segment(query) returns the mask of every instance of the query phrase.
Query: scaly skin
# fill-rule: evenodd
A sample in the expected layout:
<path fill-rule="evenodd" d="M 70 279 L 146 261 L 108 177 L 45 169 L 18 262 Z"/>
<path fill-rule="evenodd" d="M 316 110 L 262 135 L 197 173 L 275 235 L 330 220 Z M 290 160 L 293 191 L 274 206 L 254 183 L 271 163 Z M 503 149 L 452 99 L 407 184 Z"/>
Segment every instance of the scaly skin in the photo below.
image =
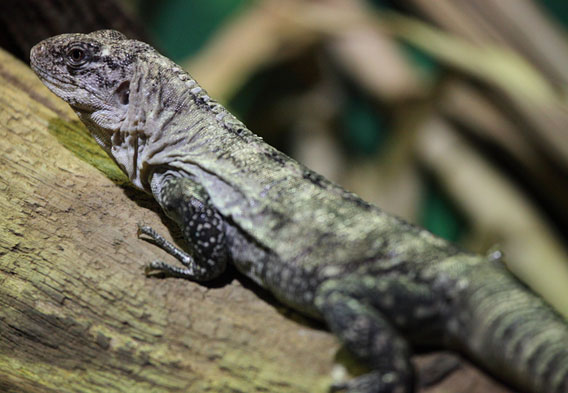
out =
<path fill-rule="evenodd" d="M 263 142 L 220 105 L 211 99 L 185 71 L 144 43 L 127 39 L 121 33 L 106 30 L 87 34 L 64 34 L 41 42 L 31 50 L 31 66 L 48 88 L 70 104 L 98 142 L 138 188 L 152 194 L 167 214 L 180 226 L 192 252 L 184 253 L 146 226 L 139 229 L 181 262 L 182 268 L 155 261 L 147 267 L 148 274 L 159 272 L 203 282 L 222 274 L 228 261 L 291 307 L 324 320 L 350 350 L 371 366 L 373 371 L 334 388 L 352 393 L 400 393 L 413 391 L 413 372 L 409 359 L 413 345 L 435 345 L 461 351 L 523 391 L 537 393 L 568 393 L 568 329 L 565 321 L 515 279 L 498 263 L 463 251 L 428 232 L 389 215 L 315 173 Z"/>

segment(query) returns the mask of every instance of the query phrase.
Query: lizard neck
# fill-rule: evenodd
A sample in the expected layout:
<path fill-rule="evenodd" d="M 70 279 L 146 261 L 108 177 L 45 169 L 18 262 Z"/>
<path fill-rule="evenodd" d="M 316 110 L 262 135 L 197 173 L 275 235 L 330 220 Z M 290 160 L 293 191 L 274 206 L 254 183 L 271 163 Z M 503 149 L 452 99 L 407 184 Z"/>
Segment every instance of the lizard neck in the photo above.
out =
<path fill-rule="evenodd" d="M 140 61 L 129 83 L 128 104 L 119 126 L 112 127 L 102 135 L 110 135 L 103 143 L 111 144 L 106 149 L 136 187 L 151 193 L 149 178 L 156 167 L 168 162 L 167 155 L 178 147 L 189 144 L 199 130 L 204 127 L 199 127 L 203 120 L 203 116 L 199 116 L 199 109 L 192 98 L 190 88 L 176 74 L 184 72 L 164 57 L 158 56 L 149 61 Z M 93 133 L 98 141 L 97 135 Z"/>
<path fill-rule="evenodd" d="M 222 106 L 210 98 L 192 77 L 168 59 L 158 56 L 151 61 L 140 62 L 130 83 L 130 91 L 128 109 L 121 127 L 112 136 L 111 154 L 135 186 L 151 193 L 151 177 L 153 173 L 173 166 L 191 175 L 191 168 L 207 159 L 216 160 L 215 150 L 220 151 L 229 140 L 237 136 L 251 142 L 260 140 Z"/>

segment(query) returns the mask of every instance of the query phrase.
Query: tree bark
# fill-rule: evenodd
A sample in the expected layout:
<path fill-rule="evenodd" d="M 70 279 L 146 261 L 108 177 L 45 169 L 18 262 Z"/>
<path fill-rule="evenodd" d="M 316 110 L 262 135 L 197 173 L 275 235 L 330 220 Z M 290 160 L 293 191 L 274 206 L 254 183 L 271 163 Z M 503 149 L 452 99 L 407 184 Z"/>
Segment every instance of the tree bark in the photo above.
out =
<path fill-rule="evenodd" d="M 210 285 L 202 285 L 184 280 L 145 278 L 143 266 L 151 260 L 170 258 L 154 246 L 136 238 L 136 224 L 144 221 L 166 236 L 170 233 L 169 224 L 151 198 L 127 186 L 120 172 L 91 140 L 68 106 L 49 92 L 25 65 L 0 50 L 0 245 L 0 391 L 5 392 L 275 392 L 326 392 L 335 364 L 355 363 L 340 348 L 334 337 L 318 325 L 281 306 L 268 295 L 233 270 L 228 272 L 223 279 Z M 434 392 L 507 392 L 472 367 L 464 367 L 443 383 L 423 391 Z"/>

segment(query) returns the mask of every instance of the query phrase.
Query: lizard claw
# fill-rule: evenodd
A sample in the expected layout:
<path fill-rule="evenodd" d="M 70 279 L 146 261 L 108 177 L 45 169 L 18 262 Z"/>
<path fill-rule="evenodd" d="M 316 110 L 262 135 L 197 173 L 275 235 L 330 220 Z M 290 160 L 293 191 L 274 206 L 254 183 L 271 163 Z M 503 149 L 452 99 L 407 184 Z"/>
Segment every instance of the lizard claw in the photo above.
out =
<path fill-rule="evenodd" d="M 138 222 L 137 225 L 137 237 L 141 238 L 140 237 L 142 233 L 143 235 L 143 229 L 146 225 L 142 222 Z"/>
<path fill-rule="evenodd" d="M 162 274 L 163 276 L 164 272 L 164 266 L 166 266 L 167 265 L 163 262 L 159 261 L 154 261 L 144 266 L 144 274 L 147 276 L 156 276 Z"/>
<path fill-rule="evenodd" d="M 153 271 L 154 273 L 156 269 L 152 266 L 153 264 L 154 263 L 149 263 L 144 266 L 144 273 L 147 277 L 148 276 L 152 275 Z"/>
<path fill-rule="evenodd" d="M 156 234 L 155 230 L 151 227 L 147 225 L 142 222 L 138 222 L 137 225 L 137 234 L 140 238 L 140 235 L 147 235 L 151 237 Z"/>
<path fill-rule="evenodd" d="M 144 235 L 149 236 L 151 239 L 156 240 L 161 237 L 154 229 L 149 226 L 142 223 L 138 223 L 137 226 L 137 235 L 140 239 L 141 235 Z"/>

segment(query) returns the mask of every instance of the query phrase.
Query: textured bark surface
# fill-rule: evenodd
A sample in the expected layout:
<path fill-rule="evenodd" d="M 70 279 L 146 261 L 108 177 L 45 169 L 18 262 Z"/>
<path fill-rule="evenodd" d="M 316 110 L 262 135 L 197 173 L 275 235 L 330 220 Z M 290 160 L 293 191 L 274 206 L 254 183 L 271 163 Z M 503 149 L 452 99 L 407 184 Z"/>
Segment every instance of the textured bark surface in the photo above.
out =
<path fill-rule="evenodd" d="M 0 51 L 0 246 L 0 391 L 9 392 L 325 392 L 335 365 L 352 363 L 331 334 L 284 308 L 232 270 L 220 281 L 207 286 L 176 279 L 150 279 L 143 276 L 143 265 L 156 258 L 170 259 L 161 250 L 136 238 L 136 224 L 143 221 L 166 235 L 170 233 L 167 222 L 151 199 L 125 185 L 119 172 L 92 142 L 67 106 L 49 92 L 23 63 Z M 464 367 L 442 383 L 425 392 L 507 392 L 472 367 Z"/>

